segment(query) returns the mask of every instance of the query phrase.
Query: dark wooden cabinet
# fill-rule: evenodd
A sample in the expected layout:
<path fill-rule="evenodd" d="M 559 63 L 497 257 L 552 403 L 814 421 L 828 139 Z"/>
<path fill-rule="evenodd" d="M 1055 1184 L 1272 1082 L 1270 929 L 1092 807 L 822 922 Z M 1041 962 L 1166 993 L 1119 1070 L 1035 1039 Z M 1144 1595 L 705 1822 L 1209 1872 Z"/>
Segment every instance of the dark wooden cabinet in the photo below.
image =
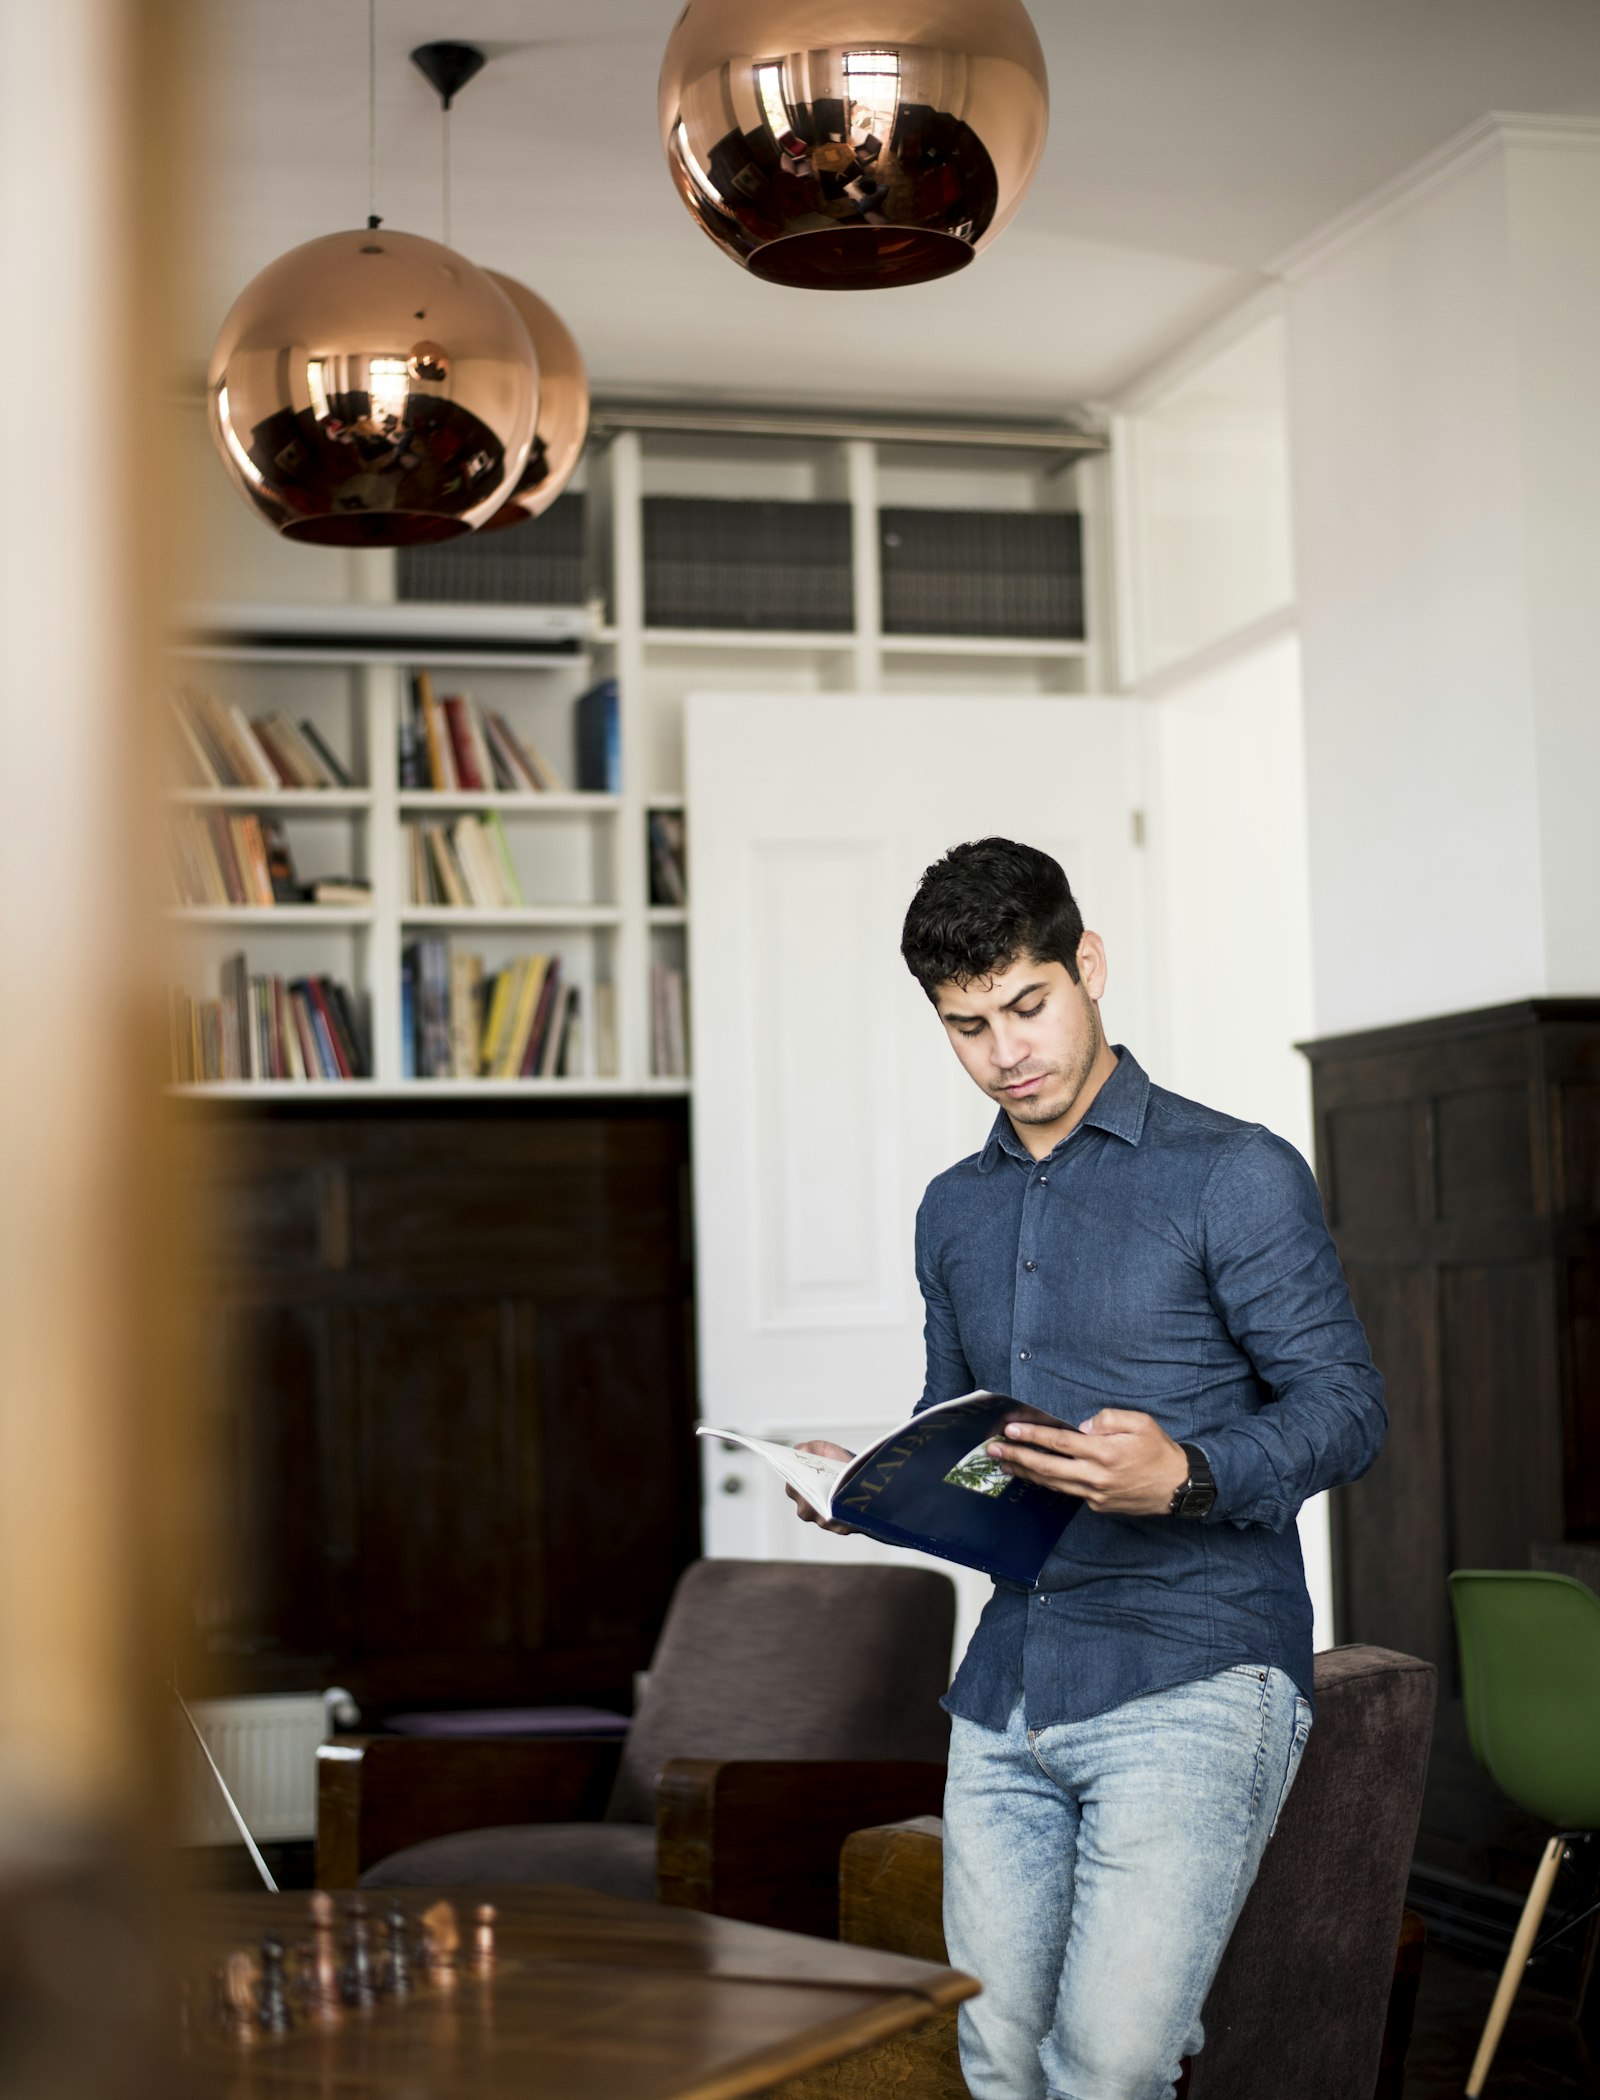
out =
<path fill-rule="evenodd" d="M 1446 1575 L 1452 1567 L 1528 1567 L 1541 1544 L 1600 1538 L 1600 999 L 1547 999 L 1311 1042 L 1318 1170 L 1328 1217 L 1388 1392 L 1392 1428 L 1373 1473 L 1332 1497 L 1337 1637 L 1394 1646 L 1438 1663 L 1443 1697 L 1423 1829 L 1423 1853 L 1453 1871 L 1493 1876 L 1497 1849 L 1521 1850 L 1521 1824 L 1473 1767 L 1462 1721 Z"/>
<path fill-rule="evenodd" d="M 675 1576 L 699 1550 L 686 1110 L 681 1103 L 597 1111 L 593 1105 L 247 1108 L 183 1102 L 175 1138 L 195 1240 L 201 1334 L 199 1400 L 209 1535 L 195 1544 L 193 1598 L 206 1689 L 240 1693 L 344 1683 L 368 1709 L 427 1703 L 628 1701 L 633 1670 L 646 1666 Z"/>

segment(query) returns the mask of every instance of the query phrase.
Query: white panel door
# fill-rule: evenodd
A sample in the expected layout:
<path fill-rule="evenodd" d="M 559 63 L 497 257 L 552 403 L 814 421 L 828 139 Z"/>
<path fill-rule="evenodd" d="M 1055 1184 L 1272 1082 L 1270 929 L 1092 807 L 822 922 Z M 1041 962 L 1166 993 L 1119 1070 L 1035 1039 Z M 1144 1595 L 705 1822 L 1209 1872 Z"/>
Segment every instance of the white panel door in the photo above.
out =
<path fill-rule="evenodd" d="M 1143 1045 L 1149 1008 L 1143 854 L 1134 843 L 1133 813 L 1141 806 L 1139 702 L 1094 699 L 703 693 L 687 702 L 695 1196 L 701 1397 L 706 1419 L 774 1437 L 828 1436 L 852 1449 L 908 1414 L 922 1389 L 921 1309 L 912 1256 L 914 1211 L 930 1178 L 983 1143 L 993 1110 L 961 1069 L 898 952 L 901 921 L 920 872 L 952 843 L 998 833 L 1047 849 L 1065 866 L 1089 926 L 1106 938 L 1111 970 L 1103 1011 L 1111 1039 Z M 771 1471 L 748 1453 L 706 1442 L 706 1550 L 757 1558 L 815 1555 L 903 1559 L 862 1540 L 842 1541 L 797 1524 Z M 963 1632 L 989 1592 L 984 1577 L 961 1580 Z"/>

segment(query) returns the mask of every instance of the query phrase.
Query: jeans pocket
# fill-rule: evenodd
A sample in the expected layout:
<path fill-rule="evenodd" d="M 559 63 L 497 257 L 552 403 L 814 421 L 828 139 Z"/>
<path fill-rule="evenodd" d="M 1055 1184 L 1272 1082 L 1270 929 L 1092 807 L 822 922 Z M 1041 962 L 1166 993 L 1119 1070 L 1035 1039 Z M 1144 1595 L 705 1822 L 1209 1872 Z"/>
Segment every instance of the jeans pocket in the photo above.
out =
<path fill-rule="evenodd" d="M 1275 1832 L 1285 1804 L 1295 1781 L 1312 1725 L 1312 1710 L 1304 1696 L 1296 1693 L 1294 1727 L 1281 1788 L 1268 1835 L 1269 1840 Z"/>

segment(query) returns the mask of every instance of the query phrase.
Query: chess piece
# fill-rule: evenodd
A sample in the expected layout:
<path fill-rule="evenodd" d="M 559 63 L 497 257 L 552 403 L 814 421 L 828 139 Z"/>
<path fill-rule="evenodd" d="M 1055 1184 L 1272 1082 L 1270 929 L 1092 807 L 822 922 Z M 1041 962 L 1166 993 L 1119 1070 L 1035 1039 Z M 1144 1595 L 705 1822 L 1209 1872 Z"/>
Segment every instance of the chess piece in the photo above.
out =
<path fill-rule="evenodd" d="M 457 1980 L 460 1934 L 454 1906 L 447 1900 L 439 1900 L 424 1913 L 422 1919 L 425 1964 L 431 1980 L 443 1987 L 449 1987 Z"/>
<path fill-rule="evenodd" d="M 403 1909 L 397 1900 L 392 1902 L 387 1912 L 388 1956 L 385 1975 L 385 1986 L 390 1996 L 403 1997 L 409 1994 L 412 1984 L 410 1963 L 406 1945 L 406 1921 Z"/>
<path fill-rule="evenodd" d="M 475 1917 L 474 1946 L 474 1964 L 479 1973 L 491 1971 L 495 1965 L 496 1955 L 495 1928 L 497 1913 L 494 1905 L 486 1902 L 477 1906 Z"/>
<path fill-rule="evenodd" d="M 310 1896 L 309 1909 L 312 1926 L 311 1954 L 308 1969 L 307 2009 L 312 2019 L 322 2024 L 335 2024 L 342 2016 L 342 1991 L 336 1934 L 336 1911 L 333 1897 L 327 1891 L 317 1891 Z"/>
<path fill-rule="evenodd" d="M 358 1900 L 351 1904 L 348 1912 L 349 1932 L 347 1943 L 347 1959 L 342 1978 L 342 1993 L 345 2004 L 362 2009 L 370 2008 L 377 2000 L 371 1951 L 369 1915 L 365 1902 Z"/>
<path fill-rule="evenodd" d="M 254 1961 L 249 1953 L 236 1950 L 227 1956 L 220 1974 L 223 2024 L 230 2041 L 240 2046 L 251 2046 L 259 2037 L 256 2015 Z"/>
<path fill-rule="evenodd" d="M 257 1998 L 257 2021 L 263 2032 L 276 2034 L 289 2031 L 293 2023 L 285 1992 L 285 1944 L 275 1935 L 269 1934 L 261 1941 L 261 1967 Z"/>

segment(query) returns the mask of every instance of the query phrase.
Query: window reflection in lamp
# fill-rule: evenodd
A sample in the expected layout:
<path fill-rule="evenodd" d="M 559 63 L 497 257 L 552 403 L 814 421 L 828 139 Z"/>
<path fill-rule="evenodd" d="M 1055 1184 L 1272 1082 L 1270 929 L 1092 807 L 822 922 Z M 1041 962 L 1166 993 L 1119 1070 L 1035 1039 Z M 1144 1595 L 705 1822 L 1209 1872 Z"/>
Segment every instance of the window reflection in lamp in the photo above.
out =
<path fill-rule="evenodd" d="M 306 375 L 308 389 L 314 420 L 320 423 L 327 422 L 330 414 L 329 403 L 324 378 L 324 360 L 312 359 L 307 362 Z"/>
<path fill-rule="evenodd" d="M 403 418 L 409 393 L 408 361 L 404 358 L 387 356 L 373 356 L 368 363 L 370 415 L 372 422 L 386 428 L 398 425 Z"/>
<path fill-rule="evenodd" d="M 258 486 L 263 485 L 264 477 L 244 448 L 232 424 L 228 388 L 224 386 L 218 389 L 217 408 L 219 425 L 227 448 L 236 465 L 249 481 Z"/>
<path fill-rule="evenodd" d="M 711 205 L 720 210 L 724 209 L 722 199 L 705 170 L 695 156 L 690 144 L 686 126 L 680 117 L 675 134 L 676 142 L 683 162 L 696 186 Z"/>
<path fill-rule="evenodd" d="M 900 100 L 900 54 L 891 50 L 845 51 L 843 61 L 851 137 L 857 143 L 873 135 L 885 142 L 890 139 Z"/>
<path fill-rule="evenodd" d="M 791 124 L 783 94 L 781 61 L 757 64 L 754 70 L 757 92 L 766 121 L 774 139 L 781 140 L 790 132 Z"/>

